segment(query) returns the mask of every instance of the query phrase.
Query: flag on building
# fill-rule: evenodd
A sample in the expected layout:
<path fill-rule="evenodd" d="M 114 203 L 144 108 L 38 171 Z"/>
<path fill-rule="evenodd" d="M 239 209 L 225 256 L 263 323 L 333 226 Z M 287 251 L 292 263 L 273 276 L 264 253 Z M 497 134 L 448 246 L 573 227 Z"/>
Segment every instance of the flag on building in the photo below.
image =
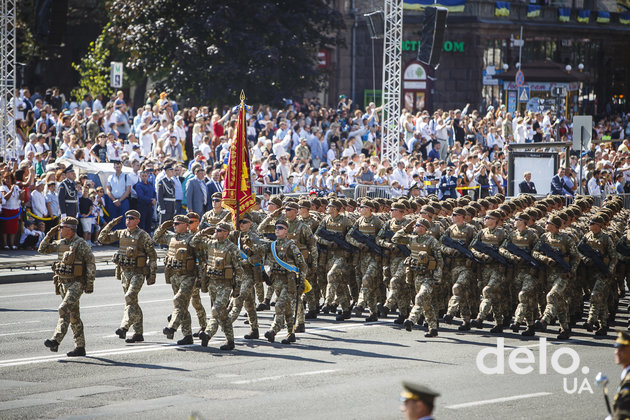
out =
<path fill-rule="evenodd" d="M 610 13 L 607 11 L 598 11 L 597 22 L 598 23 L 609 23 L 610 21 Z"/>
<path fill-rule="evenodd" d="M 570 21 L 571 9 L 569 8 L 558 8 L 558 20 L 561 22 L 568 22 Z"/>
<path fill-rule="evenodd" d="M 403 0 L 403 9 L 408 10 L 423 10 L 427 7 L 443 7 L 448 9 L 449 13 L 456 12 L 463 12 L 466 4 L 466 0 Z"/>
<path fill-rule="evenodd" d="M 245 213 L 255 206 L 256 202 L 255 194 L 253 194 L 250 170 L 250 164 L 247 139 L 247 120 L 246 115 L 248 107 L 244 103 L 245 97 L 243 92 L 241 92 L 241 103 L 238 108 L 238 116 L 236 132 L 231 144 L 229 154 L 229 159 L 226 168 L 226 172 L 222 196 L 223 206 L 231 210 L 233 214 L 233 220 L 236 228 L 238 228 L 238 221 L 239 215 Z"/>
<path fill-rule="evenodd" d="M 587 10 L 578 10 L 578 13 L 577 22 L 582 23 L 589 23 L 590 19 L 590 9 L 585 9 Z"/>
<path fill-rule="evenodd" d="M 527 18 L 532 18 L 539 17 L 541 12 L 541 6 L 539 5 L 528 5 L 527 14 Z"/>
<path fill-rule="evenodd" d="M 619 22 L 626 25 L 630 24 L 630 13 L 623 13 L 619 15 Z"/>
<path fill-rule="evenodd" d="M 501 1 L 497 1 L 495 4 L 495 16 L 504 17 L 508 17 L 510 14 L 510 4 L 509 2 Z"/>

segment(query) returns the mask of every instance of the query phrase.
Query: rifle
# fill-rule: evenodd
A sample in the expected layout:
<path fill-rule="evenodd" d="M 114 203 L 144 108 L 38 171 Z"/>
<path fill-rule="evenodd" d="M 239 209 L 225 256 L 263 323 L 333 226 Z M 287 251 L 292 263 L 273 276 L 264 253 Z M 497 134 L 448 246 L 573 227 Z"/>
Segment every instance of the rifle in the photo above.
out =
<path fill-rule="evenodd" d="M 484 254 L 490 256 L 494 260 L 504 266 L 507 266 L 508 264 L 507 260 L 503 256 L 499 254 L 498 250 L 495 247 L 487 245 L 481 241 L 475 241 L 472 246 L 472 248 Z"/>
<path fill-rule="evenodd" d="M 513 242 L 509 241 L 507 244 L 506 249 L 509 252 L 521 258 L 527 262 L 535 268 L 540 268 L 539 262 L 532 257 L 531 253 L 515 245 Z"/>
<path fill-rule="evenodd" d="M 592 248 L 589 244 L 584 241 L 581 241 L 578 246 L 578 250 L 594 264 L 596 268 L 604 274 L 610 275 L 608 267 L 603 261 L 603 257 L 600 252 Z"/>
<path fill-rule="evenodd" d="M 375 241 L 371 236 L 364 234 L 357 229 L 355 229 L 351 236 L 358 242 L 362 243 L 367 246 L 367 247 L 381 256 L 384 256 L 385 254 L 382 248 L 378 245 L 377 245 Z"/>
<path fill-rule="evenodd" d="M 341 234 L 335 232 L 331 232 L 324 228 L 319 230 L 318 235 L 323 239 L 328 241 L 333 242 L 338 245 L 342 249 L 351 252 L 354 250 L 354 247 L 346 241 Z"/>
<path fill-rule="evenodd" d="M 571 271 L 571 267 L 569 265 L 562 257 L 562 255 L 548 244 L 541 241 L 540 250 L 544 255 L 550 258 L 559 266 L 565 271 L 567 272 Z"/>
<path fill-rule="evenodd" d="M 457 251 L 463 256 L 474 262 L 478 263 L 480 262 L 474 255 L 470 250 L 465 247 L 463 242 L 454 240 L 445 234 L 442 238 L 442 242 L 444 245 Z"/>
<path fill-rule="evenodd" d="M 409 257 L 411 254 L 411 252 L 408 247 L 402 244 L 395 244 L 396 246 L 399 250 L 405 257 Z M 391 241 L 392 237 L 394 236 L 394 232 L 390 229 L 387 229 L 385 233 L 385 238 Z"/>
<path fill-rule="evenodd" d="M 629 247 L 622 242 L 620 242 L 616 245 L 616 249 L 622 256 L 629 257 L 630 257 L 630 247 Z"/>

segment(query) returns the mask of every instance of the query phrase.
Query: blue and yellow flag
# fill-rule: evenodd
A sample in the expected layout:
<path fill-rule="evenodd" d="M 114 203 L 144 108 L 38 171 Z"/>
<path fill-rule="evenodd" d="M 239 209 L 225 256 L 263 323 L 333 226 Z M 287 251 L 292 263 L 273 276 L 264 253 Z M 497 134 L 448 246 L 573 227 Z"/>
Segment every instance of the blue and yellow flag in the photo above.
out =
<path fill-rule="evenodd" d="M 505 1 L 497 1 L 495 4 L 495 16 L 502 17 L 508 17 L 510 14 L 510 3 Z"/>
<path fill-rule="evenodd" d="M 610 13 L 607 11 L 598 11 L 597 22 L 598 23 L 609 23 L 610 21 Z"/>
<path fill-rule="evenodd" d="M 539 5 L 528 5 L 527 16 L 527 18 L 532 18 L 539 17 L 541 12 L 541 6 Z"/>
<path fill-rule="evenodd" d="M 630 13 L 624 13 L 619 15 L 619 22 L 622 24 L 626 25 L 630 24 Z"/>
<path fill-rule="evenodd" d="M 558 8 L 558 20 L 561 22 L 569 22 L 570 20 L 571 9 L 569 8 Z"/>
<path fill-rule="evenodd" d="M 427 7 L 443 7 L 448 9 L 449 13 L 456 12 L 463 12 L 465 6 L 466 0 L 436 0 L 436 2 L 433 0 L 403 0 L 403 10 L 423 10 Z"/>
<path fill-rule="evenodd" d="M 589 23 L 590 19 L 590 9 L 587 9 L 583 10 L 578 10 L 578 13 L 577 22 L 582 23 Z"/>

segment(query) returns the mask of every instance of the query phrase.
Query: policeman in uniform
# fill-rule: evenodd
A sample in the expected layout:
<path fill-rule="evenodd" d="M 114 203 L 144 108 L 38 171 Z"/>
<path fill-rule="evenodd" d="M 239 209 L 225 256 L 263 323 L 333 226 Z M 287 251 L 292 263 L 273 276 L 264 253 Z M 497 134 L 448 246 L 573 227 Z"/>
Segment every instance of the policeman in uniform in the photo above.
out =
<path fill-rule="evenodd" d="M 174 309 L 168 326 L 164 328 L 163 332 L 168 339 L 173 339 L 176 330 L 181 326 L 184 337 L 176 343 L 180 345 L 194 344 L 191 326 L 191 317 L 188 309 L 196 277 L 196 255 L 190 243 L 193 236 L 188 230 L 189 218 L 183 215 L 176 215 L 173 220 L 166 221 L 160 225 L 154 234 L 154 241 L 159 244 L 168 245 L 167 255 L 164 260 L 166 284 L 171 284 L 174 295 L 173 302 Z M 175 232 L 167 231 L 171 226 Z"/>
<path fill-rule="evenodd" d="M 296 302 L 304 291 L 304 274 L 308 268 L 305 260 L 295 243 L 287 237 L 289 224 L 285 219 L 281 219 L 276 222 L 275 230 L 276 240 L 271 242 L 265 241 L 265 250 L 272 255 L 271 275 L 273 282 L 280 281 L 281 286 L 275 308 L 275 314 L 272 325 L 265 335 L 269 342 L 274 342 L 276 334 L 281 330 L 286 322 L 288 333 L 287 338 L 282 340 L 282 344 L 289 344 L 296 341 L 294 330 L 294 315 Z"/>
<path fill-rule="evenodd" d="M 58 190 L 59 209 L 62 218 L 67 216 L 74 217 L 78 215 L 78 200 L 76 184 L 75 182 L 76 174 L 73 168 L 73 165 L 69 165 L 63 172 L 67 177 L 60 183 Z"/>
<path fill-rule="evenodd" d="M 613 400 L 613 419 L 618 420 L 630 418 L 630 333 L 619 330 L 615 345 L 615 362 L 623 367 L 621 375 L 621 382 Z"/>
<path fill-rule="evenodd" d="M 377 299 L 376 295 L 382 273 L 380 270 L 381 257 L 373 250 L 369 248 L 366 244 L 359 242 L 351 235 L 356 229 L 375 240 L 377 234 L 382 227 L 383 222 L 376 216 L 371 213 L 377 209 L 376 203 L 370 200 L 366 200 L 360 207 L 360 212 L 361 216 L 354 224 L 346 235 L 346 240 L 361 251 L 360 256 L 358 273 L 361 279 L 361 287 L 355 312 L 359 317 L 367 305 L 370 315 L 366 318 L 366 322 L 373 322 L 378 320 Z"/>
<path fill-rule="evenodd" d="M 411 331 L 413 327 L 418 321 L 423 313 L 427 321 L 429 330 L 425 337 L 434 337 L 438 335 L 437 312 L 434 305 L 435 284 L 441 280 L 443 262 L 440 244 L 432 235 L 426 234 L 431 225 L 427 220 L 418 219 L 407 224 L 404 229 L 398 230 L 392 239 L 394 243 L 407 245 L 412 254 L 404 260 L 404 264 L 409 271 L 414 282 L 414 286 L 417 291 L 415 298 L 415 303 L 408 318 L 403 322 L 407 331 Z M 414 233 L 410 234 L 412 228 Z"/>
<path fill-rule="evenodd" d="M 157 256 L 151 236 L 146 232 L 138 227 L 140 220 L 140 213 L 135 210 L 130 210 L 125 213 L 126 229 L 112 231 L 120 222 L 124 216 L 120 216 L 108 223 L 99 234 L 98 241 L 103 244 L 108 244 L 119 241 L 119 249 L 114 255 L 114 262 L 117 266 L 116 277 L 121 281 L 125 298 L 125 307 L 122 322 L 116 333 L 121 339 L 125 339 L 129 328 L 133 325 L 134 335 L 125 342 L 132 343 L 144 341 L 143 334 L 143 314 L 138 302 L 138 294 L 146 278 L 147 286 L 155 283 L 157 268 Z"/>
<path fill-rule="evenodd" d="M 197 249 L 201 249 L 207 258 L 206 265 L 206 276 L 211 283 L 215 284 L 216 294 L 212 300 L 211 319 L 205 330 L 199 333 L 202 346 L 206 347 L 220 326 L 226 337 L 226 341 L 219 350 L 234 350 L 233 320 L 229 316 L 228 306 L 232 297 L 238 299 L 244 275 L 242 267 L 240 253 L 238 247 L 227 238 L 232 228 L 229 222 L 220 222 L 214 227 L 207 227 L 195 235 L 190 244 Z M 211 232 L 214 233 L 210 239 Z"/>
<path fill-rule="evenodd" d="M 168 221 L 171 221 L 176 213 L 176 206 L 175 187 L 173 179 L 174 170 L 173 166 L 169 162 L 164 168 L 166 176 L 159 181 L 157 188 L 157 199 L 159 219 L 161 225 Z"/>
<path fill-rule="evenodd" d="M 426 386 L 406 381 L 402 383 L 403 387 L 403 391 L 401 394 L 400 399 L 403 404 L 401 407 L 401 411 L 405 413 L 405 418 L 408 420 L 434 420 L 433 413 L 436 398 L 441 395 Z"/>
<path fill-rule="evenodd" d="M 66 355 L 70 357 L 85 356 L 85 340 L 83 324 L 80 318 L 79 300 L 83 292 L 89 294 L 93 292 L 95 276 L 95 265 L 94 256 L 90 247 L 85 240 L 76 235 L 78 220 L 73 217 L 63 217 L 59 225 L 52 228 L 41 242 L 38 252 L 42 254 L 58 253 L 58 259 L 52 266 L 56 293 L 62 296 L 62 302 L 58 309 L 59 319 L 54 335 L 51 339 L 45 340 L 44 345 L 53 352 L 58 352 L 58 347 L 66 334 L 68 325 L 72 326 L 75 348 Z M 60 233 L 61 239 L 55 240 L 56 234 Z"/>

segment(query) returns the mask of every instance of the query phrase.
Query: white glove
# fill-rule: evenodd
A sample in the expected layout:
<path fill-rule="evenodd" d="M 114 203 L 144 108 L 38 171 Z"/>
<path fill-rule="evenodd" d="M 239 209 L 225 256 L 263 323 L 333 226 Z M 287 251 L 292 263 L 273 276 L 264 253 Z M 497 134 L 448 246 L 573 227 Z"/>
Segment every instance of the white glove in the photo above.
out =
<path fill-rule="evenodd" d="M 166 210 L 160 210 L 160 214 L 166 214 Z"/>

